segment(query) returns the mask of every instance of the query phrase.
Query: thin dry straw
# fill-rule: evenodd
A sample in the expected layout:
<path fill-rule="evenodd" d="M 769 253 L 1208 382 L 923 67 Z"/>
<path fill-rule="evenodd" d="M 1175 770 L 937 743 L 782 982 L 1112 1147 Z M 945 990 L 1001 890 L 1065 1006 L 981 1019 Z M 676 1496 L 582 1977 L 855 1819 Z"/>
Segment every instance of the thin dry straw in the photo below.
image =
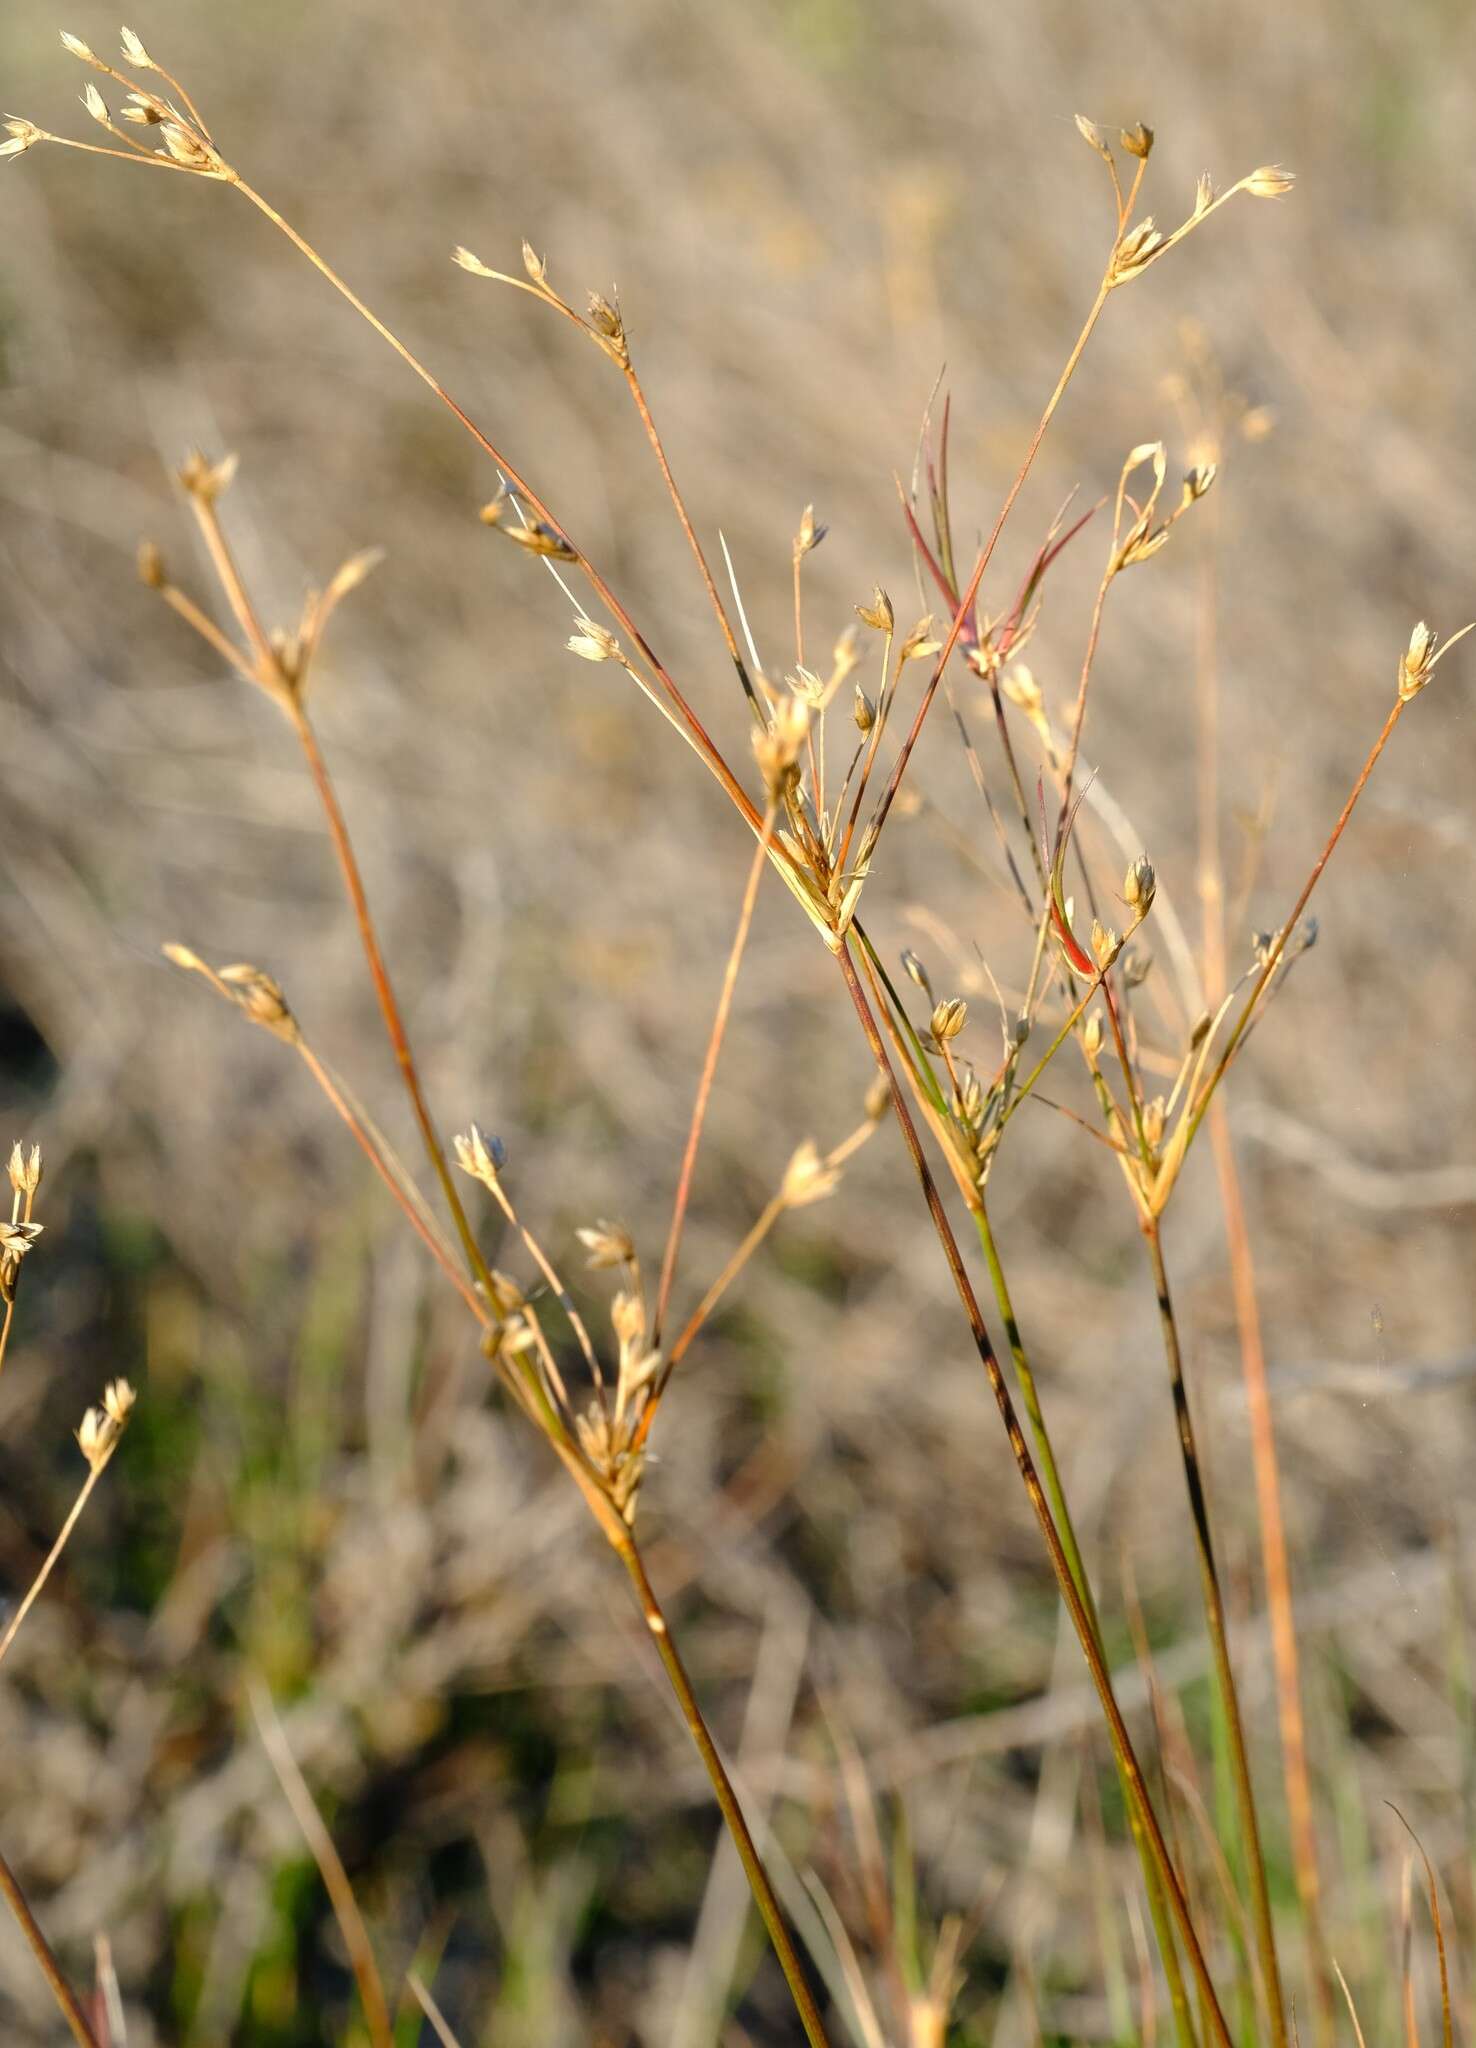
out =
<path fill-rule="evenodd" d="M 393 2027 L 373 1949 L 349 1879 L 334 1844 L 299 1769 L 267 1690 L 255 1679 L 248 1686 L 250 1705 L 265 1749 L 299 1827 L 319 1869 L 345 1943 L 374 2048 L 394 2048 Z"/>

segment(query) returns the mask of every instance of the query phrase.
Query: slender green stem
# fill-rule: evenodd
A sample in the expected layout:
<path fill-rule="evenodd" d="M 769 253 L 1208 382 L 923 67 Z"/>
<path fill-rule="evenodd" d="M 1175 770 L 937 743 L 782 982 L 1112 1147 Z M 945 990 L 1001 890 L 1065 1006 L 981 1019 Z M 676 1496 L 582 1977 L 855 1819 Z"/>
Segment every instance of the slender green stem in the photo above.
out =
<path fill-rule="evenodd" d="M 1068 1566 L 1105 1663 L 1105 1654 L 1099 1618 L 1007 1280 L 983 1200 L 973 1213 L 1035 1446 L 1039 1468 L 1050 1499 Z M 1132 1781 L 1118 1766 L 1129 1825 L 1141 1863 L 1150 1913 L 1163 1964 L 1180 2048 L 1194 2048 L 1195 2036 L 1192 2014 L 1175 1944 L 1171 1917 Z"/>
<path fill-rule="evenodd" d="M 847 946 L 835 955 L 880 1075 L 887 1081 L 896 1116 L 1007 1435 L 1012 1455 L 1044 1540 L 1051 1566 L 1087 1663 L 1119 1765 L 1140 1808 L 1151 1853 L 1209 2018 L 1209 2029 L 1219 2048 L 1231 2048 L 1231 2037 L 1160 1826 L 1088 1612 L 1074 1580 L 1050 1506 L 1019 1424 L 1011 1397 L 916 1128 L 894 1074 L 881 1035 Z"/>
<path fill-rule="evenodd" d="M 1141 1222 L 1152 1270 L 1199 1564 L 1203 1600 L 1217 1682 L 1226 1722 L 1235 1800 L 1248 1870 L 1252 1918 L 1274 2048 L 1288 2048 L 1280 1970 L 1251 1772 L 1229 1646 L 1223 1599 L 1215 1560 L 1203 1476 L 1185 1384 L 1178 1327 L 1164 1259 L 1160 1223 L 1155 1216 Z"/>
<path fill-rule="evenodd" d="M 734 1789 L 709 1730 L 636 1546 L 629 1538 L 617 1548 L 633 1585 L 648 1629 L 663 1664 L 691 1738 L 700 1753 L 792 1996 L 811 2048 L 828 2048 L 827 2036 L 801 1962 L 783 1918 L 781 1908 Z"/>

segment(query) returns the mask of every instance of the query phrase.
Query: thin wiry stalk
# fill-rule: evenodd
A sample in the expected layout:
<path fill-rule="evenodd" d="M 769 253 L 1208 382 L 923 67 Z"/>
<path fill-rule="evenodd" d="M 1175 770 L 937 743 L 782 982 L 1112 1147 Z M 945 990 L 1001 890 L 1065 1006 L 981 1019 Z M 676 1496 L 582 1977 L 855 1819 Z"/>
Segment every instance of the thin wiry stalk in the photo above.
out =
<path fill-rule="evenodd" d="M 747 878 L 736 932 L 730 949 L 704 1059 L 686 1141 L 660 1273 L 652 1327 L 652 1347 L 659 1347 L 675 1272 L 695 1164 L 717 1066 L 775 822 L 775 806 L 769 802 Z"/>
<path fill-rule="evenodd" d="M 1238 1819 L 1245 1851 L 1254 1928 L 1273 2041 L 1278 2048 L 1286 2048 L 1287 2036 L 1279 1962 L 1254 1790 L 1229 1645 L 1223 1599 L 1214 1552 L 1202 1470 L 1184 1378 L 1179 1334 L 1163 1253 L 1160 1220 L 1156 1216 L 1143 1221 L 1142 1230 L 1151 1265 L 1200 1572 L 1202 1595 L 1219 1692 L 1226 1721 Z"/>
<path fill-rule="evenodd" d="M 312 725 L 301 702 L 294 695 L 289 708 L 290 719 L 314 783 L 351 907 L 385 1029 L 427 1154 L 448 1207 L 471 1272 L 483 1287 L 491 1287 L 491 1275 L 468 1219 L 426 1098 L 384 957 L 360 871 L 335 790 Z"/>
<path fill-rule="evenodd" d="M 1210 1109 L 1209 1130 L 1224 1220 L 1246 1400 L 1273 1660 L 1289 1834 L 1307 1953 L 1317 2048 L 1332 2048 L 1335 2025 L 1307 1753 L 1294 1608 L 1278 1460 L 1253 1257 L 1242 1188 L 1223 1096 L 1217 1096 Z M 1223 869 L 1219 833 L 1216 545 L 1219 533 L 1219 498 L 1212 498 L 1206 543 L 1202 549 L 1197 651 L 1199 870 L 1202 916 L 1203 971 L 1207 1006 L 1215 1012 L 1227 991 Z"/>
<path fill-rule="evenodd" d="M 442 2048 L 459 2048 L 459 2044 L 431 1992 L 416 1972 L 411 1971 L 407 1980 L 410 1989 L 425 2015 Z"/>
<path fill-rule="evenodd" d="M 702 1754 L 811 2041 L 819 2046 L 826 2039 L 781 1919 L 775 1898 L 649 1585 L 634 1541 L 590 1476 L 558 1414 L 545 1399 L 536 1414 L 640 1592 L 646 1617 L 689 1729 Z M 421 1129 L 433 1158 L 445 1163 L 419 1089 L 418 1074 L 382 956 L 349 833 L 310 724 L 294 690 L 272 690 L 289 712 L 326 814 L 347 893 L 356 916 L 385 1026 L 418 1112 L 424 1112 Z M 297 1030 L 296 1048 L 484 1329 L 492 1326 L 491 1280 L 453 1188 L 448 1191 L 487 1290 L 486 1298 L 467 1284 L 397 1180 L 360 1116 Z M 244 633 L 263 662 L 262 680 L 280 676 L 276 658 L 239 579 L 208 499 L 197 503 L 203 530 L 216 538 L 212 552 Z M 772 815 L 761 825 L 759 854 L 754 867 L 754 889 L 772 828 Z M 361 1991 L 377 2045 L 382 2037 L 362 1979 Z M 514 1387 L 526 1406 L 540 1390 L 531 1383 Z M 341 1904 L 322 1855 L 318 1858 L 337 1908 Z M 751 894 L 746 898 L 744 929 L 752 911 Z"/>
<path fill-rule="evenodd" d="M 761 828 L 761 817 L 674 681 L 610 586 L 585 554 L 570 539 L 542 499 L 429 370 L 283 216 L 245 180 L 233 175 L 236 188 L 290 241 L 456 417 L 539 519 L 543 520 L 567 543 L 592 588 L 638 649 L 706 765 L 755 832 Z"/>
<path fill-rule="evenodd" d="M 1293 1598 L 1255 1272 L 1240 1180 L 1223 1099 L 1212 1106 L 1209 1128 L 1225 1225 L 1248 1415 L 1274 1667 L 1289 1831 L 1307 1949 L 1319 2048 L 1331 2041 L 1333 2018 L 1303 1711 Z"/>
<path fill-rule="evenodd" d="M 1217 1062 L 1204 1084 L 1189 1118 L 1188 1142 L 1196 1135 L 1216 1090 L 1232 1062 L 1259 1003 L 1316 886 L 1349 821 L 1359 799 L 1406 706 L 1407 699 L 1397 696 L 1327 839 L 1289 915 L 1275 937 Z"/>
<path fill-rule="evenodd" d="M 887 1081 L 896 1115 L 976 1347 L 997 1404 L 1015 1462 L 1042 1535 L 1062 1597 L 1083 1650 L 1119 1763 L 1139 1802 L 1154 1861 L 1207 2012 L 1212 2035 L 1221 2048 L 1229 2048 L 1231 2039 L 1190 1915 L 1086 1609 L 1077 1590 L 1046 1496 L 1018 1423 L 1007 1386 L 913 1122 L 896 1082 L 882 1038 L 846 946 L 836 957 L 880 1075 Z"/>
<path fill-rule="evenodd" d="M 663 445 L 634 364 L 628 358 L 622 367 L 628 387 L 660 469 L 679 521 L 693 554 L 718 624 L 741 684 L 750 701 L 756 703 L 755 694 L 730 621 L 702 547 L 671 469 Z"/>
<path fill-rule="evenodd" d="M 43 1973 L 75 2040 L 83 2048 L 100 2048 L 96 2035 L 81 2004 L 67 1981 L 44 1933 L 31 1910 L 19 1883 L 4 1858 L 0 1854 L 0 1888 Z"/>
<path fill-rule="evenodd" d="M 701 1756 L 787 1982 L 811 2048 L 828 2048 L 825 2031 L 801 1962 L 793 1944 L 776 1895 L 718 1751 L 706 1723 L 641 1558 L 632 1541 L 617 1547 L 635 1590 L 646 1625 L 663 1664 L 692 1739 Z"/>
<path fill-rule="evenodd" d="M 479 1322 L 485 1327 L 490 1321 L 490 1310 L 453 1260 L 449 1250 L 409 1198 L 355 1106 L 345 1094 L 337 1081 L 306 1040 L 299 1037 L 295 1047 L 329 1102 L 353 1134 L 357 1142 L 435 1260 Z"/>
<path fill-rule="evenodd" d="M 670 1348 L 665 1369 L 667 1378 L 679 1363 L 733 1281 L 747 1264 L 786 1207 L 782 1188 L 771 1197 L 695 1308 Z"/>
<path fill-rule="evenodd" d="M 250 1700 L 258 1731 L 284 1794 L 322 1877 L 349 1957 L 365 2019 L 374 2048 L 394 2048 L 394 2035 L 388 2004 L 370 1939 L 343 1863 L 298 1766 L 268 1693 L 259 1684 L 250 1686 Z"/>
<path fill-rule="evenodd" d="M 812 2043 L 823 2044 L 825 2038 L 779 1914 L 776 1901 L 663 1620 L 658 1630 L 651 1616 L 659 1616 L 632 1536 L 570 1437 L 562 1416 L 545 1396 L 535 1376 L 524 1382 L 503 1374 L 516 1399 L 542 1428 L 577 1486 L 605 1536 L 621 1558 L 643 1598 L 643 1608 L 688 1727 L 703 1756 L 728 1823 Z M 485 1332 L 494 1327 L 493 1303 L 470 1285 L 396 1176 L 364 1119 L 306 1041 L 293 1020 L 288 1036 L 334 1108 L 349 1126 L 368 1157 Z M 346 857 L 341 862 L 346 882 L 359 874 L 347 828 L 335 803 L 329 809 Z M 231 995 L 218 976 L 203 969 L 222 994 Z M 314 745 L 305 748 L 310 762 L 322 762 Z"/>
<path fill-rule="evenodd" d="M 0 1660 L 4 1657 L 34 1603 L 43 1590 L 109 1460 L 103 1459 L 91 1468 L 46 1558 L 27 1592 L 0 1638 Z"/>
<path fill-rule="evenodd" d="M 1427 1883 L 1429 1907 L 1436 1944 L 1440 1988 L 1443 2048 L 1453 2048 L 1453 2027 L 1450 1982 L 1444 1926 L 1434 1868 L 1422 1842 L 1399 1808 L 1390 1806 L 1409 1835 L 1421 1858 Z"/>
<path fill-rule="evenodd" d="M 980 1205 L 973 1213 L 1008 1342 L 1041 1473 L 1050 1498 L 1066 1560 L 1104 1663 L 1106 1658 L 1100 1622 L 1015 1309 L 981 1191 Z M 1142 1866 L 1150 1913 L 1165 1974 L 1180 2048 L 1193 2048 L 1194 2036 L 1192 2016 L 1177 1953 L 1169 1911 L 1132 1779 L 1118 1767 L 1130 1827 Z"/>
<path fill-rule="evenodd" d="M 973 608 L 981 582 L 1009 516 L 1033 466 L 1039 448 L 1082 357 L 1112 290 L 1111 258 L 1092 305 L 1032 435 L 1026 451 L 1002 503 L 989 536 L 981 548 L 967 588 L 954 616 L 951 631 L 940 653 L 909 732 L 876 813 L 876 830 L 884 823 L 958 637 Z M 1133 188 L 1135 194 L 1145 166 L 1140 162 Z"/>
<path fill-rule="evenodd" d="M 426 1151 L 454 1224 L 470 1271 L 482 1287 L 490 1288 L 491 1276 L 472 1231 L 425 1096 L 387 969 L 357 861 L 330 775 L 298 688 L 289 681 L 242 578 L 222 528 L 212 492 L 195 489 L 188 496 L 219 579 L 258 665 L 255 680 L 279 705 L 289 720 L 307 763 L 354 916 L 387 1035 Z"/>

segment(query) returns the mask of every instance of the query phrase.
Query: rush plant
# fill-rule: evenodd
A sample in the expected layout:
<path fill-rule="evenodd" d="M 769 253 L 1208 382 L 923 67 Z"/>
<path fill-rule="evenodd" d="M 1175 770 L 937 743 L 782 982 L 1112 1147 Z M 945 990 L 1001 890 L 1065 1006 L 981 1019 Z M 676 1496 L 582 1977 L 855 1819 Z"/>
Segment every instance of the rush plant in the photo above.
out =
<path fill-rule="evenodd" d="M 1238 196 L 1275 200 L 1291 189 L 1290 173 L 1264 165 L 1218 191 L 1206 176 L 1175 227 L 1139 214 L 1154 134 L 1077 124 L 1109 180 L 1102 267 L 1081 323 L 982 544 L 968 562 L 958 553 L 950 494 L 949 409 L 925 423 L 917 474 L 901 505 L 905 540 L 941 608 L 908 624 L 879 585 L 818 667 L 807 661 L 803 566 L 825 535 L 808 509 L 792 541 L 794 661 L 778 674 L 761 662 L 735 587 L 725 599 L 668 461 L 620 304 L 595 292 L 580 309 L 526 242 L 519 269 L 498 270 L 462 246 L 453 259 L 470 276 L 527 294 L 599 349 L 641 422 L 735 680 L 741 746 L 716 739 L 636 618 L 533 481 L 233 161 L 182 84 L 126 29 L 117 65 L 68 34 L 65 48 L 91 72 L 83 103 L 105 139 L 82 141 L 11 118 L 4 155 L 49 145 L 219 186 L 256 209 L 405 363 L 478 446 L 491 466 L 484 524 L 553 577 L 569 607 L 567 651 L 621 671 L 721 788 L 753 840 L 659 1258 L 647 1258 L 621 1224 L 594 1220 L 579 1233 L 590 1267 L 615 1281 L 604 1340 L 587 1328 L 558 1254 L 536 1239 L 513 1200 L 501 1145 L 473 1124 L 447 1145 L 431 1106 L 310 708 L 314 664 L 333 613 L 374 565 L 370 554 L 350 559 L 287 627 L 273 624 L 247 585 L 221 515 L 235 460 L 192 455 L 178 475 L 232 625 L 224 630 L 146 541 L 140 576 L 217 658 L 281 712 L 312 780 L 435 1194 L 427 1198 L 307 1036 L 284 990 L 258 965 L 210 965 L 192 946 L 170 944 L 169 957 L 302 1059 L 467 1311 L 495 1380 L 563 1467 L 625 1575 L 744 1867 L 808 2040 L 825 2043 L 828 2027 L 772 1878 L 709 1728 L 641 1549 L 639 1511 L 649 1445 L 664 1401 L 717 1304 L 780 1217 L 831 1193 L 848 1158 L 890 1117 L 916 1184 L 1097 1697 L 1142 1875 L 1177 2042 L 1230 2045 L 1225 1983 L 1236 1945 L 1214 1916 L 1115 1690 L 1098 1602 L 1044 1411 L 1048 1370 L 1029 1344 L 989 1214 L 995 1173 L 1030 1171 L 1014 1122 L 1062 1062 L 1078 1062 L 1086 1112 L 1065 1111 L 1111 1154 L 1138 1229 L 1155 1297 L 1228 1763 L 1236 1856 L 1250 1939 L 1239 1977 L 1255 2036 L 1286 2048 L 1290 2006 L 1258 1803 L 1227 1625 L 1222 1569 L 1164 1242 L 1164 1222 L 1195 1140 L 1209 1122 L 1231 1237 L 1255 1438 L 1261 1531 L 1275 1629 L 1286 1803 L 1292 1818 L 1307 1982 L 1319 2041 L 1332 2038 L 1331 1967 L 1322 1927 L 1288 1567 L 1244 1219 L 1221 1115 L 1224 1084 L 1315 934 L 1306 912 L 1382 753 L 1449 646 L 1421 623 L 1393 664 L 1392 695 L 1359 774 L 1286 915 L 1232 975 L 1223 930 L 1207 926 L 1197 969 L 1156 864 L 1131 841 L 1106 864 L 1085 829 L 1110 803 L 1082 760 L 1096 658 L 1119 580 L 1151 569 L 1216 483 L 1217 463 L 1197 458 L 1173 481 L 1163 440 L 1132 448 L 1102 506 L 1047 528 L 1017 589 L 989 595 L 996 548 L 1093 333 L 1124 291 Z M 754 1226 L 679 1324 L 672 1321 L 694 1171 L 760 886 L 774 872 L 823 947 L 876 1070 L 864 1118 L 826 1151 L 803 1143 Z M 1019 913 L 1020 959 L 1002 970 L 996 1034 L 911 951 L 895 974 L 873 883 L 938 697 L 947 700 Z M 1063 550 L 1096 544 L 1102 561 L 1074 690 L 1058 705 L 1022 661 Z M 1147 936 L 1171 917 L 1180 1028 L 1170 1045 L 1138 1015 Z M 372 1950 L 325 1837 L 313 1843 L 341 1913 L 375 2044 L 391 2039 Z M 521 1279 L 488 1263 L 466 1183 L 493 1204 L 527 1261 Z M 981 684 L 998 761 L 987 771 L 954 689 L 960 673 Z M 996 1346 L 973 1273 L 977 1263 L 1004 1341 Z M 978 1241 L 966 1257 L 945 1188 Z"/>

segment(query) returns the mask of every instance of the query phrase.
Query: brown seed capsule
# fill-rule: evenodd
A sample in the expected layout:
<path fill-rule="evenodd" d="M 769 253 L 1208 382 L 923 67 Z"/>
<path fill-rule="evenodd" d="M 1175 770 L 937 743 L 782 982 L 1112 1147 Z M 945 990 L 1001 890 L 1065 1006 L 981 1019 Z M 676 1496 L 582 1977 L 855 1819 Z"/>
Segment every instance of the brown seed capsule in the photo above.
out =
<path fill-rule="evenodd" d="M 1146 161 L 1152 150 L 1154 142 L 1154 131 L 1141 122 L 1128 129 L 1120 131 L 1120 142 L 1125 151 L 1140 160 Z"/>
<path fill-rule="evenodd" d="M 940 1043 L 952 1040 L 961 1033 L 967 1020 L 967 1004 L 962 998 L 954 997 L 939 1001 L 935 1006 L 930 1021 L 930 1027 L 933 1035 Z"/>
<path fill-rule="evenodd" d="M 1156 873 L 1146 854 L 1140 854 L 1129 867 L 1125 876 L 1123 893 L 1125 902 L 1142 917 L 1147 915 L 1153 901 L 1156 887 Z"/>
<path fill-rule="evenodd" d="M 1295 175 L 1278 165 L 1259 166 L 1244 182 L 1244 189 L 1253 196 L 1264 198 L 1274 198 L 1282 196 L 1291 190 L 1295 182 Z"/>
<path fill-rule="evenodd" d="M 921 959 L 915 951 L 907 947 L 902 953 L 901 962 L 904 970 L 913 981 L 929 998 L 931 1002 L 934 998 L 931 982 L 927 971 Z"/>
<path fill-rule="evenodd" d="M 150 589 L 163 589 L 167 579 L 163 558 L 160 550 L 154 542 L 145 539 L 139 543 L 136 557 L 137 571 L 140 582 Z"/>
<path fill-rule="evenodd" d="M 587 1263 L 591 1270 L 614 1268 L 630 1263 L 635 1259 L 635 1247 L 629 1232 L 621 1224 L 601 1221 L 592 1227 L 578 1227 L 575 1233 L 590 1254 Z"/>
<path fill-rule="evenodd" d="M 1153 218 L 1149 216 L 1122 237 L 1114 254 L 1112 264 L 1111 279 L 1114 285 L 1126 281 L 1146 267 L 1163 244 L 1164 236 L 1156 228 Z"/>
<path fill-rule="evenodd" d="M 878 585 L 875 589 L 873 603 L 869 606 L 856 606 L 856 612 L 863 623 L 874 630 L 890 633 L 894 625 L 894 611 L 890 598 Z"/>

